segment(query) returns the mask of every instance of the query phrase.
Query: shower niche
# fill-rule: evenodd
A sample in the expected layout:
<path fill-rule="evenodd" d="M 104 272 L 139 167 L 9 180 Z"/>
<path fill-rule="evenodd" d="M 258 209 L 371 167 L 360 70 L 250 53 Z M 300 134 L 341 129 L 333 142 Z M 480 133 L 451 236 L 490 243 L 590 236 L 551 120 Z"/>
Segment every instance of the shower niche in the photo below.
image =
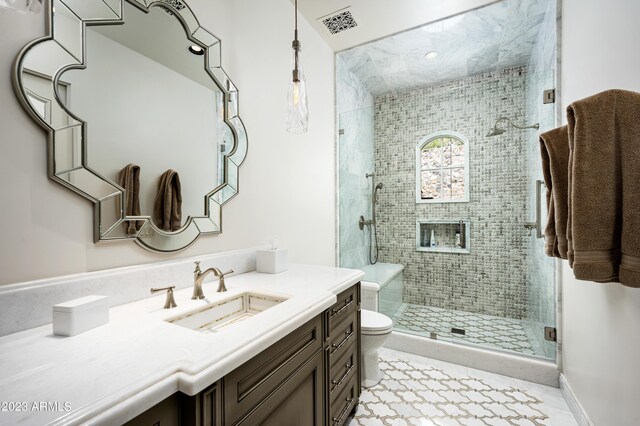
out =
<path fill-rule="evenodd" d="M 470 220 L 466 219 L 458 220 L 418 220 L 416 223 L 416 250 L 423 252 L 457 253 L 462 254 L 470 254 Z"/>

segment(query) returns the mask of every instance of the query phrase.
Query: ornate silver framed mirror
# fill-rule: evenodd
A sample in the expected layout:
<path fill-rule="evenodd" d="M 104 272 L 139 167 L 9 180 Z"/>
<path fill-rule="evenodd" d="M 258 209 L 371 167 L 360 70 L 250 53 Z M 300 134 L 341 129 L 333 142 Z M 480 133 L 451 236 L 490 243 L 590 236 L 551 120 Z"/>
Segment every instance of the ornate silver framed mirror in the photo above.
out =
<path fill-rule="evenodd" d="M 239 115 L 238 90 L 221 67 L 221 41 L 201 26 L 193 12 L 183 0 L 51 0 L 48 10 L 49 35 L 28 44 L 19 54 L 14 71 L 14 85 L 19 99 L 33 118 L 48 131 L 48 173 L 50 178 L 94 203 L 94 242 L 133 240 L 149 250 L 160 252 L 174 252 L 192 245 L 200 235 L 221 233 L 222 206 L 238 193 L 238 170 L 247 154 L 247 134 Z"/>

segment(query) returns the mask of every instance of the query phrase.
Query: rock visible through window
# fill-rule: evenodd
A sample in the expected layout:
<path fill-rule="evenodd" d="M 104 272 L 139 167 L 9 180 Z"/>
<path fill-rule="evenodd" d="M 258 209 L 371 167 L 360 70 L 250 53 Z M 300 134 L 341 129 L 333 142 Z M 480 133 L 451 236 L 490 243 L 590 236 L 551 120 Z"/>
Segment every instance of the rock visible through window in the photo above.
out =
<path fill-rule="evenodd" d="M 468 147 L 463 139 L 453 135 L 442 134 L 423 140 L 418 149 L 419 181 L 419 201 L 427 202 L 431 201 L 435 202 L 468 201 L 467 176 L 466 172 L 468 161 L 467 157 Z"/>

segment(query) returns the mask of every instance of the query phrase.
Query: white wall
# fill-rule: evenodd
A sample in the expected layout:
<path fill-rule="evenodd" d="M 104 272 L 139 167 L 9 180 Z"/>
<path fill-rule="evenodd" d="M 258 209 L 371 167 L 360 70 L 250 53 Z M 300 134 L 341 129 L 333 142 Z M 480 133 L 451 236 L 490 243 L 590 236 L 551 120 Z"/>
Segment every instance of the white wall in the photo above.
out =
<path fill-rule="evenodd" d="M 199 17 L 201 24 L 222 39 L 223 65 L 240 90 L 240 113 L 249 135 L 249 154 L 240 171 L 240 194 L 224 207 L 222 235 L 203 237 L 187 250 L 170 256 L 150 253 L 130 242 L 95 245 L 92 241 L 93 217 L 92 204 L 48 179 L 46 173 L 46 134 L 26 113 L 16 100 L 11 83 L 12 63 L 21 48 L 30 41 L 45 34 L 44 15 L 26 15 L 0 8 L 0 101 L 0 193 L 3 199 L 0 209 L 0 284 L 190 256 L 264 244 L 275 234 L 289 248 L 291 261 L 331 265 L 335 263 L 334 66 L 334 54 L 303 19 L 299 24 L 309 91 L 310 127 L 306 135 L 289 135 L 284 128 L 284 106 L 289 70 L 294 6 L 287 0 L 255 1 L 192 0 L 188 2 Z"/>
<path fill-rule="evenodd" d="M 615 283 L 600 284 L 575 280 L 567 263 L 563 261 L 562 270 L 563 292 L 563 357 L 564 373 L 578 399 L 595 425 L 633 426 L 640 424 L 640 405 L 638 399 L 640 395 L 640 289 L 631 289 Z M 640 3 L 636 0 L 563 0 L 562 63 L 563 107 L 574 101 L 606 89 L 616 88 L 640 91 L 640 27 L 637 22 L 640 12 Z"/>

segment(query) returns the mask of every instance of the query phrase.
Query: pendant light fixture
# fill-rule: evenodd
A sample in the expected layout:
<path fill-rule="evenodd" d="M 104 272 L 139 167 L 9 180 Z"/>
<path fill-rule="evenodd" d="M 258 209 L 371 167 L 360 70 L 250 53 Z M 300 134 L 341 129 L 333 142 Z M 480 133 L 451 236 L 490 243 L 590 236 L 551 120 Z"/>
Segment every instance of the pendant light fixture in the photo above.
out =
<path fill-rule="evenodd" d="M 306 133 L 308 126 L 308 112 L 306 86 L 305 78 L 301 58 L 301 44 L 298 38 L 298 13 L 297 0 L 295 0 L 295 22 L 294 39 L 292 43 L 293 54 L 292 63 L 292 74 L 289 83 L 289 87 L 287 97 L 287 116 L 286 123 L 287 131 L 291 133 Z"/>

